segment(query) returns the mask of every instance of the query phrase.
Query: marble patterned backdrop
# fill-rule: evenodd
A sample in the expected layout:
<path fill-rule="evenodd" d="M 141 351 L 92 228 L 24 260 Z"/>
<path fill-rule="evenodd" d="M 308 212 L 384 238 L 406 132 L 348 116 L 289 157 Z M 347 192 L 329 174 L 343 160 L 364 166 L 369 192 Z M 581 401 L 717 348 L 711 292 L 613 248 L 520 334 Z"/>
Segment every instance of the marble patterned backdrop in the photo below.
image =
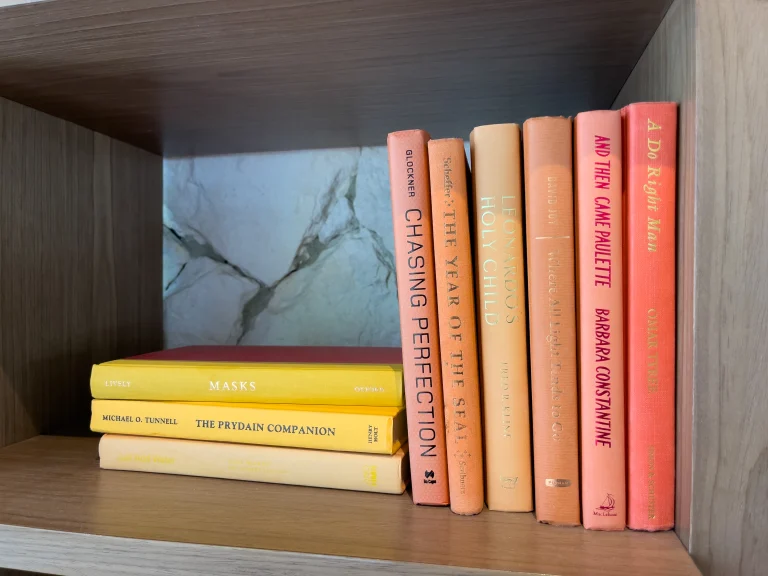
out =
<path fill-rule="evenodd" d="M 166 347 L 194 344 L 378 345 L 398 346 L 400 342 L 393 251 L 393 244 L 386 147 L 379 147 L 173 159 L 164 161 L 164 301 Z"/>

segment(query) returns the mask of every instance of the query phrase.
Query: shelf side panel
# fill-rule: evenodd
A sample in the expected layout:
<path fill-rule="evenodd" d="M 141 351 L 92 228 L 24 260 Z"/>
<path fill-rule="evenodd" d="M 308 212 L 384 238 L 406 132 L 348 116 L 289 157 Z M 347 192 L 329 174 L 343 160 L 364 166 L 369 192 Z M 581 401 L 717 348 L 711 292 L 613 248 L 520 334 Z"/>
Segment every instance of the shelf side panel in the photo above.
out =
<path fill-rule="evenodd" d="M 43 433 L 59 431 L 82 432 L 87 430 L 90 401 L 89 378 L 91 363 L 162 346 L 161 258 L 162 212 L 162 163 L 161 158 L 75 125 L 0 98 L 0 330 L 0 447 Z"/>

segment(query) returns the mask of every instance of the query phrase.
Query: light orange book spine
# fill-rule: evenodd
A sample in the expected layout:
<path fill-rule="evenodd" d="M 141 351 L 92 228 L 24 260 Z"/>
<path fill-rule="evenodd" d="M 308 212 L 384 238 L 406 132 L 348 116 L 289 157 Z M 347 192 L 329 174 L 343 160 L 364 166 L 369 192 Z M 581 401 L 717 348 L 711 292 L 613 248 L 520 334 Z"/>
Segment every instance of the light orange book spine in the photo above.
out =
<path fill-rule="evenodd" d="M 677 123 L 677 104 L 667 103 L 635 103 L 625 108 L 625 124 L 627 148 L 625 156 L 627 220 L 627 374 L 628 396 L 627 407 L 628 429 L 628 527 L 638 530 L 666 530 L 674 527 L 675 451 L 675 278 Z"/>
<path fill-rule="evenodd" d="M 443 416 L 443 400 L 435 280 L 435 273 L 427 143 L 429 135 L 420 129 L 390 133 L 387 140 L 394 230 L 396 273 L 400 315 L 404 386 L 405 388 L 412 490 L 414 503 L 426 505 L 445 505 L 449 503 L 449 486 L 446 456 L 445 424 Z"/>
<path fill-rule="evenodd" d="M 570 119 L 559 117 L 543 117 L 526 120 L 523 130 L 526 215 L 531 372 L 531 387 L 533 422 L 535 511 L 539 522 L 563 525 L 580 525 L 580 511 L 576 345 L 572 148 L 572 128 Z"/>
<path fill-rule="evenodd" d="M 520 127 L 516 124 L 500 124 L 476 127 L 470 135 L 475 221 L 474 226 L 476 258 L 477 314 L 485 444 L 486 500 L 489 510 L 524 512 L 533 510 L 526 298 L 524 268 L 524 245 Z"/>
<path fill-rule="evenodd" d="M 623 268 L 622 185 L 622 136 L 620 111 L 603 110 L 582 113 L 576 116 L 574 125 L 576 222 L 579 353 L 579 378 L 581 385 L 581 451 L 583 526 L 588 529 L 603 530 L 624 530 L 626 523 L 624 389 L 625 385 L 624 368 Z"/>
<path fill-rule="evenodd" d="M 99 441 L 99 464 L 102 469 L 133 471 L 206 477 L 384 493 L 402 494 L 406 488 L 407 464 L 405 458 L 406 446 L 391 456 L 385 455 L 327 451 L 227 443 L 106 434 Z"/>
<path fill-rule="evenodd" d="M 482 432 L 477 351 L 471 240 L 465 150 L 461 139 L 430 140 L 428 145 L 430 174 L 441 356 L 445 407 L 446 439 L 451 510 L 458 514 L 478 514 L 484 507 Z"/>

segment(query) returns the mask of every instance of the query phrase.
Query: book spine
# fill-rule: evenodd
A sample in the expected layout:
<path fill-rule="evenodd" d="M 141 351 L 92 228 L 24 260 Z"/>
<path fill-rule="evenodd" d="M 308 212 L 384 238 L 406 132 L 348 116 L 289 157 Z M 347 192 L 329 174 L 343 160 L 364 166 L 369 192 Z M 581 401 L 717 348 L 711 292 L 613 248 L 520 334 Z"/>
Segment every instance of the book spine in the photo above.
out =
<path fill-rule="evenodd" d="M 576 204 L 576 231 L 578 282 L 579 378 L 581 385 L 581 475 L 583 522 L 584 528 L 599 530 L 624 530 L 626 523 L 624 388 L 624 341 L 622 248 L 623 244 L 622 211 L 622 167 L 621 116 L 619 111 L 595 111 L 578 114 L 574 125 Z"/>
<path fill-rule="evenodd" d="M 161 401 L 232 402 L 399 407 L 403 405 L 402 367 L 394 365 L 368 366 L 354 365 L 269 364 L 249 365 L 223 363 L 216 365 L 166 361 L 148 362 L 109 363 L 93 366 L 90 385 L 93 398 L 102 399 L 154 400 Z"/>
<path fill-rule="evenodd" d="M 475 215 L 476 281 L 478 296 L 477 315 L 484 421 L 486 480 L 486 502 L 490 510 L 524 512 L 533 510 L 529 394 L 526 297 L 524 274 L 524 250 L 521 169 L 520 130 L 516 123 L 476 127 L 470 136 Z"/>
<path fill-rule="evenodd" d="M 400 446 L 406 430 L 400 418 L 384 415 L 266 408 L 233 404 L 215 404 L 174 403 L 117 400 L 92 400 L 91 430 L 96 432 L 265 445 L 367 453 L 393 454 Z"/>
<path fill-rule="evenodd" d="M 666 530 L 674 527 L 675 439 L 675 226 L 677 140 L 677 106 L 673 103 L 643 103 L 628 106 L 625 113 L 627 150 L 625 155 L 627 219 L 627 374 L 628 396 L 627 405 L 628 431 L 628 526 L 638 530 Z"/>
<path fill-rule="evenodd" d="M 565 525 L 580 525 L 576 337 L 572 157 L 572 130 L 570 118 L 543 117 L 526 120 L 523 130 L 528 270 L 532 407 L 534 458 L 534 486 L 536 515 L 540 522 Z"/>
<path fill-rule="evenodd" d="M 462 139 L 432 140 L 428 142 L 438 309 L 440 350 L 445 414 L 446 440 L 451 510 L 458 514 L 476 514 L 482 511 L 484 504 L 481 409 L 480 405 L 471 238 L 465 150 Z"/>
<path fill-rule="evenodd" d="M 395 494 L 402 494 L 406 486 L 405 450 L 401 449 L 392 456 L 249 445 L 107 434 L 100 439 L 99 447 L 100 467 L 106 469 L 183 475 L 329 488 Z"/>
<path fill-rule="evenodd" d="M 416 504 L 433 505 L 447 505 L 449 500 L 441 370 L 439 344 L 427 144 L 429 134 L 420 130 L 390 133 L 388 137 L 388 151 L 394 231 L 395 257 L 403 358 L 403 374 L 405 386 L 413 499 Z"/>

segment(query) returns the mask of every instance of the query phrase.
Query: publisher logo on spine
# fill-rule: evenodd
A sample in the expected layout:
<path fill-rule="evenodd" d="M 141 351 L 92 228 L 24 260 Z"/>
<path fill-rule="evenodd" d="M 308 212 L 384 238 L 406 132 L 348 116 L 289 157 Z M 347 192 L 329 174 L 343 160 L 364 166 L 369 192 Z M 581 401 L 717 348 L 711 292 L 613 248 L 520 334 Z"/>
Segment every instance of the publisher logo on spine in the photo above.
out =
<path fill-rule="evenodd" d="M 597 507 L 593 511 L 593 516 L 613 517 L 617 516 L 617 512 L 615 510 L 615 500 L 613 496 L 609 493 L 607 493 L 606 497 L 602 504 Z"/>

